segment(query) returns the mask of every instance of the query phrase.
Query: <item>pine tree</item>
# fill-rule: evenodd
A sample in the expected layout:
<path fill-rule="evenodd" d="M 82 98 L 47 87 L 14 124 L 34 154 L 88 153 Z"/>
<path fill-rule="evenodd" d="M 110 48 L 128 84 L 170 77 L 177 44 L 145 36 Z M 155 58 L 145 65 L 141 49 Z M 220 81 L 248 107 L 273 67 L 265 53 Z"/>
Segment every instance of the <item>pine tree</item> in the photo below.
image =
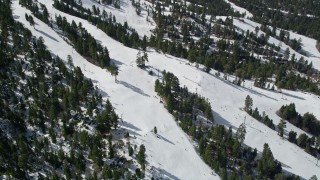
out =
<path fill-rule="evenodd" d="M 235 157 L 239 157 L 240 153 L 240 145 L 238 140 L 235 140 L 235 141 L 232 147 L 233 153 Z"/>
<path fill-rule="evenodd" d="M 248 94 L 245 100 L 245 111 L 247 112 L 251 112 L 252 111 L 253 101 L 252 99 Z"/>
<path fill-rule="evenodd" d="M 147 55 L 146 51 L 140 52 L 142 51 L 139 51 L 136 58 L 136 62 L 137 66 L 141 68 L 145 68 L 146 62 L 148 62 L 148 53 Z"/>
<path fill-rule="evenodd" d="M 139 51 L 136 58 L 136 63 L 138 67 L 142 67 L 144 65 L 141 53 L 141 51 Z"/>
<path fill-rule="evenodd" d="M 199 142 L 199 151 L 201 156 L 203 157 L 206 146 L 206 143 L 205 138 L 201 137 L 200 141 Z"/>
<path fill-rule="evenodd" d="M 139 151 L 137 155 L 137 160 L 139 164 L 140 164 L 142 169 L 145 170 L 145 152 L 146 150 L 144 145 L 142 143 L 139 148 Z"/>
<path fill-rule="evenodd" d="M 309 179 L 312 180 L 318 180 L 317 176 L 315 175 L 314 175 Z"/>
<path fill-rule="evenodd" d="M 111 74 L 111 75 L 115 77 L 115 83 L 117 81 L 117 77 L 119 72 L 118 67 L 113 63 L 112 63 L 109 68 L 109 70 Z"/>
<path fill-rule="evenodd" d="M 274 159 L 272 152 L 267 143 L 265 143 L 264 146 L 261 159 L 259 160 L 257 168 L 258 173 L 261 178 L 265 177 L 273 179 L 276 174 L 280 173 L 282 169 L 281 167 L 281 163 Z"/>
<path fill-rule="evenodd" d="M 288 60 L 290 55 L 290 51 L 289 48 L 286 48 L 285 52 L 284 53 L 284 57 L 287 61 Z"/>
<path fill-rule="evenodd" d="M 291 130 L 289 133 L 288 138 L 289 142 L 296 143 L 297 139 L 296 140 L 297 133 Z"/>
<path fill-rule="evenodd" d="M 226 168 L 222 168 L 221 170 L 221 174 L 220 175 L 222 180 L 228 180 L 228 177 Z"/>
<path fill-rule="evenodd" d="M 128 149 L 128 153 L 130 157 L 131 156 L 133 155 L 133 149 L 129 143 Z"/>
<path fill-rule="evenodd" d="M 153 131 L 156 135 L 157 133 L 157 127 L 155 126 Z"/>
<path fill-rule="evenodd" d="M 308 136 L 304 133 L 302 134 L 300 134 L 297 140 L 297 145 L 303 148 L 305 148 L 307 144 Z"/>
<path fill-rule="evenodd" d="M 33 17 L 30 15 L 28 19 L 29 19 L 29 22 L 32 27 L 34 27 L 35 23 Z"/>
<path fill-rule="evenodd" d="M 69 56 L 68 54 L 67 59 L 67 64 L 71 67 L 73 67 L 73 60 L 70 54 Z"/>
<path fill-rule="evenodd" d="M 242 145 L 245 139 L 246 132 L 246 128 L 244 124 L 242 123 L 237 130 L 236 135 L 239 140 Z"/>
<path fill-rule="evenodd" d="M 282 119 L 281 119 L 279 124 L 278 125 L 278 135 L 281 137 L 283 137 L 284 132 L 284 128 L 286 128 L 286 122 Z"/>

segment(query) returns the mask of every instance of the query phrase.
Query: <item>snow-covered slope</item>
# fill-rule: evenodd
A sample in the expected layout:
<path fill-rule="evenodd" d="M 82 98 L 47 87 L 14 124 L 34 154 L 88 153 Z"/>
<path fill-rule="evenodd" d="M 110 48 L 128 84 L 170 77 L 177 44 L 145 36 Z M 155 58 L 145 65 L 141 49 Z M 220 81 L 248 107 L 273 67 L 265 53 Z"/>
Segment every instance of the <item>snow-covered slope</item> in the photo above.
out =
<path fill-rule="evenodd" d="M 154 85 L 155 77 L 148 76 L 148 73 L 135 66 L 134 62 L 137 51 L 132 49 L 127 48 L 107 36 L 102 32 L 87 22 L 67 15 L 67 19 L 73 19 L 77 22 L 82 22 L 84 27 L 88 29 L 96 38 L 101 40 L 104 45 L 108 46 L 110 52 L 110 56 L 120 67 L 120 71 L 117 84 L 113 77 L 105 70 L 91 64 L 82 57 L 56 33 L 48 26 L 35 18 L 36 23 L 35 28 L 31 27 L 24 17 L 24 13 L 32 14 L 27 10 L 18 5 L 18 1 L 13 1 L 13 9 L 16 20 L 21 22 L 32 31 L 32 34 L 38 37 L 42 36 L 46 45 L 50 51 L 65 59 L 69 54 L 72 56 L 74 65 L 81 68 L 85 76 L 92 79 L 94 84 L 98 86 L 105 98 L 109 98 L 112 103 L 115 107 L 118 114 L 122 116 L 123 121 L 122 126 L 128 129 L 131 135 L 136 137 L 135 141 L 140 144 L 142 143 L 146 146 L 147 162 L 148 162 L 147 169 L 153 168 L 152 171 L 159 172 L 163 177 L 167 177 L 173 179 L 218 179 L 218 176 L 203 162 L 194 149 L 187 136 L 177 125 L 173 118 L 160 103 L 154 91 Z M 58 14 L 61 13 L 51 8 L 51 2 L 42 2 L 47 4 L 49 12 Z M 158 130 L 159 139 L 151 131 L 155 125 Z"/>
<path fill-rule="evenodd" d="M 51 7 L 52 2 L 48 0 L 39 0 L 45 4 L 51 14 L 60 14 L 67 17 L 69 21 L 81 22 L 84 28 L 110 50 L 110 56 L 120 69 L 117 83 L 115 83 L 114 78 L 105 70 L 91 64 L 74 51 L 72 47 L 65 43 L 62 38 L 46 25 L 38 20 L 35 20 L 37 24 L 34 29 L 25 20 L 24 15 L 27 10 L 19 6 L 17 1 L 13 1 L 13 9 L 16 19 L 24 24 L 36 37 L 43 36 L 49 50 L 65 59 L 68 54 L 72 55 L 75 65 L 80 66 L 85 76 L 92 79 L 100 89 L 105 98 L 109 98 L 114 105 L 118 114 L 122 115 L 123 121 L 122 126 L 126 127 L 132 135 L 136 136 L 136 142 L 145 144 L 147 151 L 148 170 L 152 167 L 152 171 L 161 172 L 162 176 L 173 179 L 218 179 L 218 175 L 213 175 L 211 170 L 199 157 L 188 138 L 176 124 L 174 120 L 159 101 L 154 92 L 154 82 L 156 78 L 135 66 L 135 58 L 138 51 L 125 47 L 86 21 L 60 12 Z M 274 92 L 252 87 L 252 82 L 246 82 L 245 87 L 236 86 L 215 76 L 214 72 L 208 74 L 192 66 L 188 65 L 186 60 L 180 59 L 155 52 L 149 48 L 149 65 L 155 69 L 166 70 L 174 73 L 179 79 L 182 85 L 186 85 L 190 91 L 196 92 L 209 99 L 213 107 L 215 122 L 233 127 L 235 130 L 246 118 L 247 132 L 245 144 L 256 149 L 261 153 L 264 142 L 268 143 L 274 155 L 282 164 L 284 170 L 301 176 L 307 179 L 314 175 L 320 176 L 320 167 L 316 166 L 316 159 L 297 146 L 279 137 L 276 132 L 253 119 L 240 109 L 244 106 L 244 99 L 249 94 L 253 99 L 254 107 L 258 107 L 260 112 L 264 111 L 277 123 L 281 119 L 274 114 L 283 104 L 295 103 L 299 113 L 311 112 L 320 120 L 320 100 L 317 96 L 300 92 L 284 91 L 284 95 Z M 159 139 L 151 131 L 155 125 L 158 129 Z M 287 131 L 291 129 L 301 132 L 296 128 L 288 124 Z"/>
<path fill-rule="evenodd" d="M 290 55 L 292 54 L 296 54 L 296 58 L 298 59 L 302 57 L 306 60 L 313 63 L 313 67 L 318 70 L 320 70 L 320 53 L 316 48 L 316 40 L 293 32 L 290 32 L 290 38 L 292 39 L 296 38 L 297 40 L 301 38 L 302 47 L 302 51 L 306 52 L 307 56 L 301 54 L 292 49 L 292 48 L 284 43 L 273 37 L 270 37 L 268 41 L 269 44 L 273 44 L 277 46 L 280 45 L 280 47 L 283 53 L 288 47 L 290 51 Z M 233 22 L 235 26 L 236 26 L 241 29 L 245 32 L 248 30 L 251 32 L 255 32 L 255 28 L 257 27 L 261 27 L 261 24 L 252 21 L 248 19 L 243 18 L 237 19 L 235 18 Z M 259 36 L 261 33 L 265 34 L 264 32 L 260 31 L 258 33 Z"/>

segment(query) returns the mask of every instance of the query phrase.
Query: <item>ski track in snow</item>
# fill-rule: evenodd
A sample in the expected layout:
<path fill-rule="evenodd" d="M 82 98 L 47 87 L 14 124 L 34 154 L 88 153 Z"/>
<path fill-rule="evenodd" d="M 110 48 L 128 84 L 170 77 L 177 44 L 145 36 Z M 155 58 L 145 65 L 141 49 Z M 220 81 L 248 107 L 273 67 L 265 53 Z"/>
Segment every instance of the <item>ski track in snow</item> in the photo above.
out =
<path fill-rule="evenodd" d="M 13 7 L 14 17 L 32 31 L 33 36 L 42 37 L 49 50 L 64 59 L 70 54 L 72 56 L 74 65 L 80 67 L 86 77 L 91 79 L 100 89 L 105 98 L 109 98 L 114 105 L 118 114 L 122 116 L 124 121 L 123 125 L 131 134 L 136 136 L 135 143 L 142 143 L 146 146 L 147 162 L 147 170 L 152 167 L 153 171 L 161 172 L 162 177 L 172 179 L 220 179 L 217 175 L 201 160 L 187 136 L 178 126 L 172 117 L 159 101 L 154 90 L 155 76 L 151 76 L 145 71 L 140 69 L 134 65 L 137 50 L 126 47 L 109 37 L 100 30 L 86 21 L 61 12 L 52 7 L 52 1 L 46 0 L 38 0 L 46 5 L 52 16 L 60 14 L 67 17 L 69 23 L 73 20 L 77 23 L 81 22 L 86 29 L 109 50 L 111 59 L 115 60 L 119 66 L 118 84 L 107 71 L 91 64 L 82 57 L 57 34 L 48 26 L 34 17 L 36 23 L 35 28 L 31 27 L 24 17 L 25 13 L 32 13 L 19 5 L 17 0 L 13 0 Z M 275 124 L 279 123 L 280 119 L 275 113 L 283 104 L 295 103 L 298 113 L 311 112 L 320 120 L 320 97 L 308 93 L 296 92 L 283 90 L 284 95 L 279 93 L 252 87 L 252 82 L 246 80 L 244 88 L 234 85 L 214 75 L 215 71 L 209 74 L 189 65 L 187 61 L 167 55 L 160 54 L 149 48 L 148 54 L 150 66 L 156 69 L 170 71 L 178 77 L 181 85 L 186 85 L 190 91 L 195 92 L 207 98 L 211 102 L 214 112 L 215 122 L 236 129 L 246 117 L 247 132 L 245 144 L 258 150 L 261 154 L 264 143 L 268 143 L 274 155 L 282 164 L 284 170 L 301 176 L 308 179 L 315 174 L 320 177 L 320 167 L 316 167 L 316 159 L 297 146 L 279 137 L 276 132 L 248 116 L 245 112 L 240 110 L 244 105 L 245 97 L 249 94 L 253 99 L 253 106 L 258 107 L 261 114 L 264 110 L 268 116 L 273 119 Z M 287 131 L 293 130 L 299 133 L 304 132 L 287 123 Z M 151 132 L 155 125 L 158 130 L 159 138 Z"/>

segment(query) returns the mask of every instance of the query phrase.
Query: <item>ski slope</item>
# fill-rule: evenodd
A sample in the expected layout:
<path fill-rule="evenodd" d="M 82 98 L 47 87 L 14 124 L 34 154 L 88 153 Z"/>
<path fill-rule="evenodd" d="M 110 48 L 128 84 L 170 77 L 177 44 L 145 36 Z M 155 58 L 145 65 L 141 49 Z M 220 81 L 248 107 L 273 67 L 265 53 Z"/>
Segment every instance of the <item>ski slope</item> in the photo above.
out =
<path fill-rule="evenodd" d="M 20 21 L 38 37 L 42 36 L 49 50 L 65 59 L 69 53 L 72 57 L 75 65 L 81 68 L 85 76 L 92 79 L 95 85 L 99 87 L 104 98 L 109 98 L 119 115 L 121 115 L 124 121 L 121 126 L 129 130 L 131 135 L 136 135 L 135 143 L 142 143 L 146 146 L 147 162 L 147 176 L 151 177 L 154 172 L 160 172 L 162 178 L 177 179 L 220 179 L 201 159 L 187 136 L 177 125 L 172 117 L 165 109 L 154 92 L 154 86 L 155 76 L 151 76 L 145 71 L 136 67 L 135 61 L 137 50 L 128 48 L 111 38 L 91 24 L 86 21 L 58 11 L 52 7 L 52 1 L 46 0 L 39 1 L 46 5 L 51 15 L 60 14 L 67 17 L 69 23 L 73 20 L 77 23 L 81 22 L 83 26 L 103 45 L 108 47 L 112 59 L 119 67 L 118 82 L 105 70 L 91 64 L 82 57 L 55 32 L 42 22 L 35 18 L 35 28 L 31 27 L 24 17 L 24 13 L 32 14 L 20 6 L 16 0 L 13 3 L 13 9 L 16 20 Z M 306 112 L 311 112 L 320 120 L 320 97 L 311 94 L 284 90 L 283 94 L 252 87 L 252 82 L 247 81 L 244 87 L 236 86 L 214 75 L 214 70 L 210 75 L 188 64 L 186 60 L 158 53 L 149 48 L 149 65 L 156 70 L 166 70 L 174 73 L 179 79 L 181 84 L 187 86 L 190 91 L 196 92 L 207 98 L 211 103 L 214 113 L 215 122 L 229 126 L 235 130 L 246 118 L 247 133 L 245 141 L 246 145 L 255 148 L 261 153 L 264 143 L 268 143 L 276 159 L 280 161 L 284 170 L 308 179 L 313 175 L 320 177 L 320 167 L 316 166 L 316 159 L 297 146 L 279 137 L 276 132 L 248 116 L 242 109 L 245 98 L 249 94 L 253 99 L 253 107 L 258 107 L 260 112 L 264 111 L 277 125 L 280 119 L 275 113 L 283 104 L 295 103 L 298 112 L 302 114 Z M 302 131 L 288 124 L 286 130 L 293 130 L 301 133 Z M 151 131 L 155 125 L 158 129 L 159 139 Z"/>

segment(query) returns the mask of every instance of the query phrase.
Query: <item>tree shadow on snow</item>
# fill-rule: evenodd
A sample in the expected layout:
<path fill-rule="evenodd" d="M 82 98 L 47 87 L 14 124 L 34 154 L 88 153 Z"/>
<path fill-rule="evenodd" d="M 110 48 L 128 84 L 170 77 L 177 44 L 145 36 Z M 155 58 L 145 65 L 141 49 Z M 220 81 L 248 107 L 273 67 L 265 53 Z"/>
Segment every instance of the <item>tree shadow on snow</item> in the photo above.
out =
<path fill-rule="evenodd" d="M 117 60 L 113 59 L 111 59 L 111 62 L 115 64 L 116 66 L 120 66 L 124 64 L 124 63 L 121 62 Z"/>
<path fill-rule="evenodd" d="M 139 129 L 139 128 L 128 122 L 124 121 L 119 121 L 119 124 L 122 130 L 123 133 L 124 131 L 124 133 L 128 132 L 130 137 L 135 139 L 139 136 L 142 136 L 137 132 L 142 130 Z"/>
<path fill-rule="evenodd" d="M 109 97 L 109 94 L 108 96 L 107 92 L 100 88 L 97 88 L 98 93 L 103 97 Z"/>
<path fill-rule="evenodd" d="M 261 97 L 261 96 L 266 97 L 275 101 L 279 101 L 278 100 L 272 97 L 266 95 L 258 92 L 252 89 L 246 88 L 248 87 L 242 87 L 241 85 L 241 88 L 246 90 L 251 93 L 257 95 Z M 264 90 L 266 89 L 261 89 Z"/>
<path fill-rule="evenodd" d="M 144 91 L 139 88 L 133 85 L 123 81 L 118 81 L 118 83 L 132 90 L 137 93 L 147 97 L 151 97 L 149 95 L 143 92 Z"/>
<path fill-rule="evenodd" d="M 294 95 L 284 92 L 281 93 L 286 96 L 287 96 L 298 99 L 303 100 L 305 100 L 305 98 L 298 96 Z"/>
<path fill-rule="evenodd" d="M 109 97 L 109 96 L 106 91 L 107 90 L 105 90 L 100 86 L 99 81 L 98 81 L 94 79 L 90 79 L 92 83 L 93 83 L 96 88 L 97 92 L 98 90 L 98 94 L 99 94 L 103 97 Z"/>
<path fill-rule="evenodd" d="M 36 29 L 35 30 L 47 37 L 57 42 L 59 42 L 59 41 L 50 35 L 40 30 Z"/>
<path fill-rule="evenodd" d="M 176 144 L 171 141 L 167 139 L 159 134 L 157 134 L 156 137 L 165 141 L 173 145 L 174 145 Z"/>
<path fill-rule="evenodd" d="M 238 128 L 232 125 L 231 123 L 224 118 L 218 113 L 214 111 L 212 111 L 213 113 L 214 118 L 214 122 L 217 124 L 226 125 L 224 126 L 231 127 L 232 129 L 236 129 Z"/>
<path fill-rule="evenodd" d="M 262 96 L 273 100 L 275 101 L 279 101 L 276 99 L 271 97 L 256 91 L 252 89 L 250 89 L 246 87 L 236 85 L 226 80 L 221 79 L 221 78 L 214 75 L 210 73 L 207 73 L 212 76 L 228 85 L 232 86 L 232 87 L 237 89 L 241 91 L 248 91 L 248 92 L 259 96 L 262 97 Z"/>
<path fill-rule="evenodd" d="M 122 121 L 120 122 L 119 123 L 119 124 L 127 128 L 131 129 L 135 131 L 140 131 L 142 130 L 132 124 L 126 121 Z"/>
<path fill-rule="evenodd" d="M 167 171 L 161 168 L 158 168 L 153 166 L 151 169 L 152 173 L 151 172 L 152 176 L 154 176 L 155 179 L 165 179 L 178 180 L 179 178 Z"/>

